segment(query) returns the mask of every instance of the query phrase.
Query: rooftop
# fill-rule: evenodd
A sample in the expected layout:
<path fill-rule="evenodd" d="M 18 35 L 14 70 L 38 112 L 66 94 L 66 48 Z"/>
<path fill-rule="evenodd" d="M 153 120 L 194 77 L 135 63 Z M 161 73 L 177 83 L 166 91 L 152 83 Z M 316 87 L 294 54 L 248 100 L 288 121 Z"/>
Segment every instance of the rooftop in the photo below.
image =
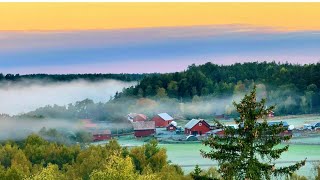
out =
<path fill-rule="evenodd" d="M 134 122 L 132 123 L 134 130 L 144 130 L 155 129 L 155 122 L 153 121 L 137 121 L 139 122 Z"/>
<path fill-rule="evenodd" d="M 173 120 L 173 116 L 172 118 L 169 114 L 165 113 L 161 113 L 157 115 L 162 118 L 162 119 L 166 121 Z"/>
<path fill-rule="evenodd" d="M 190 129 L 195 126 L 198 122 L 203 121 L 200 119 L 193 119 L 189 121 L 185 126 L 185 128 Z"/>

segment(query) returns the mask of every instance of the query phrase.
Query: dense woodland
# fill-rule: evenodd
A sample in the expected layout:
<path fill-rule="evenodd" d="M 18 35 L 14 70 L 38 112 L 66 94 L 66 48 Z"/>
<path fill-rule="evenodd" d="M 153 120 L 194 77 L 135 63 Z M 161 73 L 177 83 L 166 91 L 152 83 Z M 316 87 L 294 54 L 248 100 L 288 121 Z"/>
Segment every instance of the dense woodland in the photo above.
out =
<path fill-rule="evenodd" d="M 122 92 L 116 95 L 116 99 L 124 96 L 131 97 L 164 97 L 175 98 L 179 100 L 186 101 L 199 97 L 214 98 L 230 97 L 247 92 L 254 84 L 258 84 L 258 92 L 261 96 L 266 97 L 271 104 L 277 104 L 276 114 L 291 114 L 314 113 L 318 112 L 320 104 L 319 88 L 320 86 L 320 63 L 303 65 L 291 64 L 286 63 L 284 64 L 273 62 L 251 62 L 249 63 L 237 63 L 230 65 L 219 65 L 208 63 L 199 66 L 193 65 L 189 66 L 187 70 L 182 72 L 149 75 L 143 78 L 137 86 L 129 88 Z"/>
<path fill-rule="evenodd" d="M 187 70 L 181 72 L 158 74 L 105 74 L 61 75 L 27 75 L 21 76 L 8 74 L 0 77 L 5 82 L 17 81 L 25 79 L 35 80 L 40 79 L 50 79 L 57 82 L 77 79 L 98 80 L 102 78 L 113 78 L 121 80 L 139 80 L 138 85 L 127 88 L 121 92 L 117 92 L 107 103 L 96 103 L 89 99 L 72 103 L 65 106 L 49 105 L 28 113 L 23 116 L 59 118 L 75 119 L 90 118 L 97 120 L 116 121 L 125 119 L 126 114 L 132 112 L 145 113 L 150 117 L 158 113 L 167 112 L 176 117 L 188 118 L 195 118 L 199 117 L 212 119 L 214 114 L 223 114 L 233 117 L 239 116 L 232 105 L 232 101 L 237 101 L 250 89 L 257 84 L 257 97 L 268 99 L 268 106 L 276 104 L 277 108 L 274 110 L 276 116 L 281 115 L 318 113 L 320 109 L 320 63 L 304 65 L 289 64 L 287 63 L 283 64 L 272 62 L 251 62 L 249 63 L 238 63 L 230 65 L 219 65 L 208 63 L 199 66 L 193 65 L 189 66 Z"/>
<path fill-rule="evenodd" d="M 31 180 L 41 180 L 45 179 L 50 180 L 77 179 L 107 179 L 138 180 L 161 179 L 191 179 L 191 176 L 185 176 L 180 166 L 169 164 L 167 159 L 166 150 L 158 147 L 156 141 L 152 141 L 142 146 L 129 149 L 121 146 L 114 140 L 103 146 L 90 146 L 86 148 L 82 148 L 78 145 L 68 146 L 44 140 L 39 136 L 34 134 L 27 137 L 25 140 L 17 142 L 8 141 L 0 144 L 0 175 L 1 179 L 10 180 L 20 180 L 24 179 Z"/>

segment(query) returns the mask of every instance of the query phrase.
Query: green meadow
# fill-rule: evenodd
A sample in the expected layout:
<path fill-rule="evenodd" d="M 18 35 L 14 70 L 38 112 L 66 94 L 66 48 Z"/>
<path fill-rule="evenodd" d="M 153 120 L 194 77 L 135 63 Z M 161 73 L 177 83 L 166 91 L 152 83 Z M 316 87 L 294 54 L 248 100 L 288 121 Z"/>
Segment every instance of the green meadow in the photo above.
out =
<path fill-rule="evenodd" d="M 197 164 L 203 168 L 207 168 L 210 166 L 216 166 L 217 162 L 207 159 L 203 158 L 200 153 L 200 149 L 208 151 L 210 149 L 199 143 L 196 144 L 160 144 L 160 146 L 166 148 L 167 150 L 168 159 L 173 163 L 181 165 L 185 171 L 185 172 L 189 172 L 193 170 L 194 166 Z M 307 158 L 307 162 L 305 166 L 300 169 L 297 173 L 301 175 L 308 176 L 312 175 L 313 171 L 313 165 L 315 161 L 320 160 L 320 145 L 299 145 L 293 144 L 289 146 L 289 151 L 284 153 L 281 157 L 277 162 L 276 166 L 288 165 L 293 164 L 293 162 L 301 160 Z"/>

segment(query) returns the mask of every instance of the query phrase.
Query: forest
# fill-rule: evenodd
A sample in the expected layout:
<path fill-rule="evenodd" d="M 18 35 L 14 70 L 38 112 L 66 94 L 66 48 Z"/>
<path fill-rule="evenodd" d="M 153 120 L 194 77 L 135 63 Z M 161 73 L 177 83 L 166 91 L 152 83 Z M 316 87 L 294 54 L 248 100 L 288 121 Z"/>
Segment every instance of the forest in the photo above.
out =
<path fill-rule="evenodd" d="M 177 99 L 182 102 L 203 99 L 233 97 L 244 94 L 255 84 L 258 86 L 258 93 L 263 97 L 267 97 L 269 104 L 277 104 L 276 113 L 281 115 L 294 114 L 315 113 L 319 111 L 320 101 L 319 102 L 320 72 L 320 63 L 302 65 L 296 64 L 269 62 L 259 62 L 237 63 L 230 65 L 220 65 L 209 63 L 197 66 L 193 64 L 189 66 L 187 70 L 181 72 L 149 75 L 143 78 L 137 86 L 125 89 L 122 93 L 116 94 L 115 98 L 128 97 L 133 97 L 161 98 L 165 97 Z"/>
<path fill-rule="evenodd" d="M 131 75 L 133 74 L 105 75 L 100 74 L 94 75 L 27 75 L 18 77 L 35 79 L 48 78 L 54 79 L 58 81 L 64 78 L 70 79 L 92 78 L 96 80 L 103 77 L 109 78 L 114 77 L 122 79 L 138 80 L 138 85 L 125 88 L 120 92 L 118 92 L 107 102 L 95 102 L 89 99 L 86 99 L 65 105 L 49 105 L 18 116 L 23 117 L 50 118 L 76 119 L 89 118 L 96 120 L 109 121 L 122 121 L 126 120 L 125 116 L 131 112 L 143 113 L 150 117 L 158 113 L 166 112 L 175 116 L 188 119 L 195 118 L 211 118 L 215 115 L 219 115 L 223 114 L 228 117 L 237 117 L 238 115 L 232 104 L 233 101 L 237 101 L 255 85 L 257 86 L 257 98 L 268 98 L 268 106 L 273 105 L 277 107 L 274 111 L 276 116 L 287 115 L 318 113 L 320 109 L 320 96 L 319 92 L 320 82 L 320 63 L 314 64 L 298 65 L 294 64 L 270 62 L 252 62 L 248 63 L 238 63 L 230 65 L 219 65 L 208 63 L 199 66 L 193 65 L 189 66 L 186 71 L 172 73 Z M 5 79 L 9 79 L 6 74 Z"/>
<path fill-rule="evenodd" d="M 86 148 L 82 148 L 78 145 L 66 146 L 67 145 L 47 141 L 34 133 L 24 140 L 16 142 L 11 141 L 3 142 L 0 146 L 0 175 L 1 179 L 12 180 L 20 180 L 24 179 L 33 180 L 48 179 L 53 180 L 57 179 L 61 180 L 66 179 L 114 179 L 133 180 L 138 179 L 142 180 L 153 179 L 191 179 L 191 177 L 185 176 L 180 166 L 168 163 L 165 149 L 159 148 L 156 141 L 152 141 L 140 147 L 129 148 L 122 147 L 114 140 L 103 146 L 90 146 Z"/>

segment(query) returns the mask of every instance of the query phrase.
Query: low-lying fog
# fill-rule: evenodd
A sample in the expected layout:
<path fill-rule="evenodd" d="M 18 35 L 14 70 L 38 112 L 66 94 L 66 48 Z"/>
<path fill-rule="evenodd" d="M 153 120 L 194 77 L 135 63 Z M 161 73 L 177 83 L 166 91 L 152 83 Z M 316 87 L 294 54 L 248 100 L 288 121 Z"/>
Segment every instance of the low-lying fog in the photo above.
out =
<path fill-rule="evenodd" d="M 136 84 L 136 82 L 126 82 L 115 80 L 106 80 L 94 82 L 91 82 L 83 80 L 75 80 L 70 82 L 58 82 L 50 83 L 38 81 L 38 82 L 33 81 L 27 86 L 23 82 L 23 85 L 18 83 L 12 84 L 5 84 L 7 85 L 0 84 L 0 114 L 5 113 L 10 115 L 14 115 L 31 111 L 37 108 L 42 107 L 46 105 L 65 105 L 86 99 L 87 98 L 91 99 L 95 102 L 105 102 L 109 100 L 111 96 L 114 96 L 117 91 L 121 92 L 123 88 L 132 86 Z"/>

